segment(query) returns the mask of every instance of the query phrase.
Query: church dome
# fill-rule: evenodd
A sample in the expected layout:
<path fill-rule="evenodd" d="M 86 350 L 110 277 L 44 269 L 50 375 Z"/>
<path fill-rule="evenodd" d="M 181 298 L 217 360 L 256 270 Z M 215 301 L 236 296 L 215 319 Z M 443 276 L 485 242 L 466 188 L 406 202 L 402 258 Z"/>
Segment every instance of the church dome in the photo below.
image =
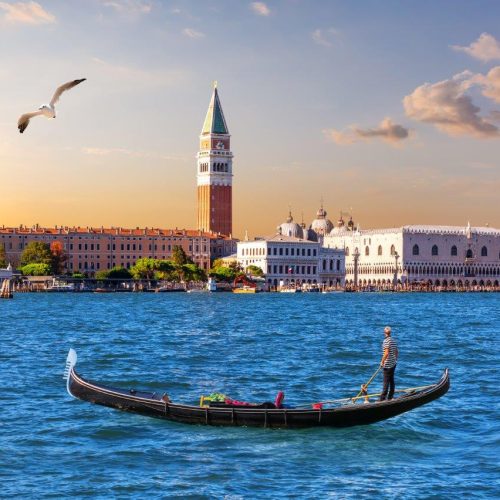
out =
<path fill-rule="evenodd" d="M 304 239 L 304 233 L 302 228 L 299 224 L 295 222 L 292 215 L 290 211 L 286 221 L 278 226 L 278 233 L 284 235 Z"/>
<path fill-rule="evenodd" d="M 318 235 L 323 236 L 330 233 L 333 228 L 333 224 L 327 217 L 327 212 L 323 208 L 323 206 L 321 206 L 316 215 L 316 219 L 312 221 L 311 225 L 311 229 Z"/>

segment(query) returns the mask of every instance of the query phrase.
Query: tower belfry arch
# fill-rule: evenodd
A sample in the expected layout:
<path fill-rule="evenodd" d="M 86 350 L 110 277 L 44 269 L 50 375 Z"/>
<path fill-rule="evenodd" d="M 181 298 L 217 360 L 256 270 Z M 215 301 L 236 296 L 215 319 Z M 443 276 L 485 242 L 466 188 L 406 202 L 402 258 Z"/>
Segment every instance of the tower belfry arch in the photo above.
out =
<path fill-rule="evenodd" d="M 197 176 L 198 204 L 197 227 L 203 231 L 211 231 L 227 235 L 232 235 L 232 163 L 233 155 L 230 149 L 230 136 L 218 94 L 217 81 L 213 81 L 213 92 L 200 136 L 200 147 L 197 157 Z"/>

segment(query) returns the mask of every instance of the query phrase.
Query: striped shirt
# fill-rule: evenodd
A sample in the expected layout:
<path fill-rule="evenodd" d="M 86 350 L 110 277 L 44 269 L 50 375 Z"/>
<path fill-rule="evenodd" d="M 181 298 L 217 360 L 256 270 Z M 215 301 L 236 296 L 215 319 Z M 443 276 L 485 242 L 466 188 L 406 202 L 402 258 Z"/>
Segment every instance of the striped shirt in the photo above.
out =
<path fill-rule="evenodd" d="M 385 350 L 389 348 L 389 354 L 384 364 L 383 368 L 391 368 L 395 366 L 397 361 L 397 355 L 396 357 L 397 347 L 397 341 L 390 336 L 387 336 L 384 340 L 382 346 L 382 350 L 384 355 Z"/>

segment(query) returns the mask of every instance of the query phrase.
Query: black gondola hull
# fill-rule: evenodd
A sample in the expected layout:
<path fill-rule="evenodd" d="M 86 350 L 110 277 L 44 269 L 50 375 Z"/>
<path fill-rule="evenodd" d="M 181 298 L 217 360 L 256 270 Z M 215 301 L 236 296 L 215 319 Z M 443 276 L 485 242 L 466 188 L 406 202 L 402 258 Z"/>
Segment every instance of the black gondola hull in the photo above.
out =
<path fill-rule="evenodd" d="M 319 409 L 285 408 L 277 409 L 246 407 L 203 407 L 166 402 L 159 396 L 154 393 L 121 390 L 85 380 L 71 367 L 68 374 L 67 384 L 68 392 L 78 399 L 120 410 L 182 423 L 224 426 L 246 426 L 278 428 L 335 427 L 345 427 L 375 423 L 401 414 L 426 404 L 444 395 L 450 387 L 449 371 L 445 370 L 440 381 L 424 390 L 398 397 L 390 401 L 376 402 L 368 404 L 351 404 L 333 408 Z"/>

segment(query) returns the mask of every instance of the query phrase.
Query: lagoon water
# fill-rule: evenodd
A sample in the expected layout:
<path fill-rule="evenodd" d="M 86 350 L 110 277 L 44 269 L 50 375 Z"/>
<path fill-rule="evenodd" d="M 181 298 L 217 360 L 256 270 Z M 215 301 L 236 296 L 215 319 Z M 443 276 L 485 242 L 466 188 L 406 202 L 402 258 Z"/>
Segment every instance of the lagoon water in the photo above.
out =
<path fill-rule="evenodd" d="M 17 294 L 12 301 L 0 301 L 1 326 L 0 331 L 0 463 L 1 497 L 48 498 L 74 497 L 115 498 L 143 497 L 242 498 L 316 497 L 365 498 L 437 498 L 464 497 L 491 498 L 500 496 L 500 399 L 499 378 L 500 294 L 263 294 L 257 295 L 201 294 Z M 79 355 L 78 370 L 85 377 L 125 388 L 139 387 L 168 393 L 172 399 L 195 403 L 201 394 L 221 391 L 237 399 L 256 401 L 273 400 L 277 390 L 284 389 L 289 404 L 352 396 L 373 373 L 379 364 L 383 325 L 391 324 L 401 352 L 395 380 L 400 387 L 419 386 L 437 381 L 444 367 L 451 368 L 450 392 L 438 401 L 387 421 L 369 426 L 344 429 L 280 430 L 189 426 L 129 414 L 72 399 L 66 392 L 62 374 L 68 349 L 73 346 Z M 380 388 L 380 377 L 371 388 Z"/>

